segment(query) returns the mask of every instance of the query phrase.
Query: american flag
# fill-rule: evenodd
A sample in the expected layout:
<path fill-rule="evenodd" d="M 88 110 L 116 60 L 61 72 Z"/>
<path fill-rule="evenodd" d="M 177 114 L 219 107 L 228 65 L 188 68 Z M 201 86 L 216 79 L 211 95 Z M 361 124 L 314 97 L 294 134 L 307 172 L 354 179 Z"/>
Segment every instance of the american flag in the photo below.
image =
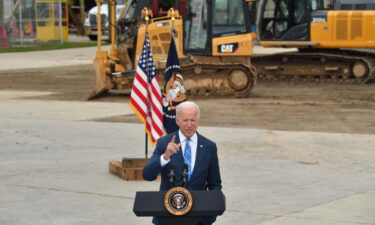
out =
<path fill-rule="evenodd" d="M 152 56 L 150 45 L 150 41 L 148 37 L 148 33 L 146 33 L 144 42 L 142 52 L 139 59 L 134 81 L 131 93 L 130 100 L 130 105 L 135 112 L 141 120 L 145 123 L 146 131 L 151 139 L 152 143 L 155 143 L 163 134 L 163 121 L 162 100 L 161 91 L 158 82 L 158 78 L 156 74 L 156 71 Z"/>

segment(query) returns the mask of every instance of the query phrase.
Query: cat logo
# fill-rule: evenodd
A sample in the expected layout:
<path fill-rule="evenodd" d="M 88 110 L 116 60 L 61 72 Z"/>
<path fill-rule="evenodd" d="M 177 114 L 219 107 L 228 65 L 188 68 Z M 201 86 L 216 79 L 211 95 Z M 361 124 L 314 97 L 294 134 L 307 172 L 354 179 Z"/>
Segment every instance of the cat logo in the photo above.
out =
<path fill-rule="evenodd" d="M 218 52 L 221 53 L 234 53 L 238 48 L 238 43 L 232 43 L 228 44 L 223 44 L 218 46 Z"/>

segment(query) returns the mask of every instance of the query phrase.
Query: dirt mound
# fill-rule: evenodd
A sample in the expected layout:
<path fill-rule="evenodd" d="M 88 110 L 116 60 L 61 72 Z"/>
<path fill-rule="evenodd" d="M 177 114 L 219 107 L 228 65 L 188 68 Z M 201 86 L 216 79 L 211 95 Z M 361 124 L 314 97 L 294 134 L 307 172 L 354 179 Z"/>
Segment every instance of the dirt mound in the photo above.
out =
<path fill-rule="evenodd" d="M 362 85 L 334 84 L 298 84 L 282 82 L 258 82 L 256 87 L 248 98 L 222 98 L 208 97 L 195 99 L 200 105 L 202 109 L 201 125 L 228 127 L 246 127 L 277 130 L 310 131 L 357 133 L 375 133 L 375 91 L 374 84 Z M 0 71 L 0 90 L 40 91 L 55 92 L 51 95 L 32 97 L 37 99 L 50 100 L 85 101 L 94 84 L 95 74 L 92 65 L 77 66 Z M 129 102 L 129 95 L 112 94 L 101 98 L 94 101 L 119 102 Z M 139 122 L 134 116 L 119 116 L 108 118 L 101 118 L 96 121 L 115 122 Z"/>

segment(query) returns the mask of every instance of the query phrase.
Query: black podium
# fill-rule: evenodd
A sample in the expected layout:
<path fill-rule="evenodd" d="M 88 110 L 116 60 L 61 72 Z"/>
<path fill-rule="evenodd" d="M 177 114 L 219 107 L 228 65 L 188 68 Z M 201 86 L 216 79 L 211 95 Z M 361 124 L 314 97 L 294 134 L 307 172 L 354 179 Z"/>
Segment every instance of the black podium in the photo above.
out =
<path fill-rule="evenodd" d="M 225 197 L 222 191 L 192 191 L 190 192 L 193 198 L 193 204 L 191 210 L 187 214 L 179 216 L 173 215 L 168 212 L 164 204 L 164 199 L 167 192 L 163 191 L 157 192 L 137 192 L 133 209 L 134 213 L 138 216 L 146 217 L 149 216 L 153 216 L 157 217 L 161 225 L 197 225 L 202 218 L 206 216 L 215 216 L 222 215 L 224 212 L 226 207 L 225 202 Z"/>

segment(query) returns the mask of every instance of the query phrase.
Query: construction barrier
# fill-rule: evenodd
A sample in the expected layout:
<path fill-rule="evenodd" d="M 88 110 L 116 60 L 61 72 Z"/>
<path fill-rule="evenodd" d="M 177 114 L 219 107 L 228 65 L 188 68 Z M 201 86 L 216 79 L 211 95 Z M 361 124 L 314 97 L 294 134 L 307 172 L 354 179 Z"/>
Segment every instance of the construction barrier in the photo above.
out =
<path fill-rule="evenodd" d="M 36 0 L 32 1 L 28 0 L 20 0 L 4 1 L 0 0 L 0 48 L 5 48 L 7 47 L 29 45 L 38 42 L 60 41 L 61 42 L 68 40 L 69 31 L 68 10 L 67 0 Z"/>

